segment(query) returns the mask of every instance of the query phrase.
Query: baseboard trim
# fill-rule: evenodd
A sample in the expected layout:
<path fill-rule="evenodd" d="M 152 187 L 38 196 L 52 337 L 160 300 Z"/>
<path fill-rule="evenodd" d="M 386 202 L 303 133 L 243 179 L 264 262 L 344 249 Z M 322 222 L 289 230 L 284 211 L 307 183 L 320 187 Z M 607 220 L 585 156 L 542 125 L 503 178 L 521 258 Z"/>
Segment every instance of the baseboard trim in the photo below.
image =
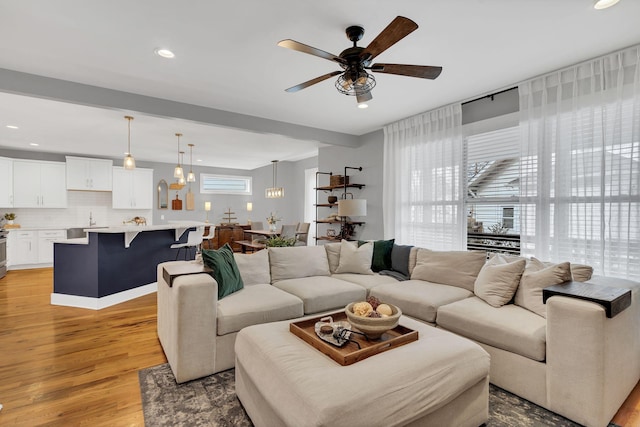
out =
<path fill-rule="evenodd" d="M 51 293 L 51 304 L 56 305 L 99 310 L 137 298 L 157 291 L 157 282 L 141 286 L 114 294 L 99 298 L 71 295 L 55 293 Z"/>

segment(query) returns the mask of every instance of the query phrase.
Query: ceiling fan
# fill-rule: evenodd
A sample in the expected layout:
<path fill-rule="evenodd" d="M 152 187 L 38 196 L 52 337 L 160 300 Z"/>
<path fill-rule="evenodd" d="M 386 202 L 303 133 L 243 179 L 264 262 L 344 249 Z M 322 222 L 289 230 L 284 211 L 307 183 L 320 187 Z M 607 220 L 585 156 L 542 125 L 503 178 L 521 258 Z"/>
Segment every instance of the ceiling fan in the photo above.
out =
<path fill-rule="evenodd" d="M 335 83 L 337 90 L 343 94 L 355 96 L 359 105 L 372 99 L 371 91 L 376 83 L 374 76 L 366 71 L 430 79 L 436 79 L 440 74 L 443 67 L 378 63 L 371 64 L 374 58 L 418 28 L 415 22 L 405 17 L 398 16 L 365 48 L 357 46 L 357 42 L 363 38 L 365 28 L 358 26 L 351 26 L 346 29 L 346 34 L 349 40 L 353 42 L 353 47 L 347 48 L 339 55 L 335 55 L 290 39 L 279 41 L 278 46 L 320 57 L 338 63 L 344 71 L 334 71 L 286 89 L 287 92 L 296 92 L 335 76 L 339 76 Z"/>

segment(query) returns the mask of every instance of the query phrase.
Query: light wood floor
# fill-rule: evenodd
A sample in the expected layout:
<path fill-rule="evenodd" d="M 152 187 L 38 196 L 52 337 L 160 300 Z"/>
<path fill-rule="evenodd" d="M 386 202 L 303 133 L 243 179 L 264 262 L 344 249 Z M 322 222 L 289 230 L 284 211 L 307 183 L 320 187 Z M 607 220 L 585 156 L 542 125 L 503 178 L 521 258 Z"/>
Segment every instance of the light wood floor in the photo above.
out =
<path fill-rule="evenodd" d="M 0 282 L 0 401 L 5 407 L 0 413 L 0 426 L 144 426 L 137 373 L 140 369 L 167 362 L 156 335 L 156 295 L 152 294 L 99 311 L 53 306 L 49 303 L 53 280 L 52 268 L 12 271 Z M 640 426 L 640 382 L 612 421 L 622 427 Z"/>

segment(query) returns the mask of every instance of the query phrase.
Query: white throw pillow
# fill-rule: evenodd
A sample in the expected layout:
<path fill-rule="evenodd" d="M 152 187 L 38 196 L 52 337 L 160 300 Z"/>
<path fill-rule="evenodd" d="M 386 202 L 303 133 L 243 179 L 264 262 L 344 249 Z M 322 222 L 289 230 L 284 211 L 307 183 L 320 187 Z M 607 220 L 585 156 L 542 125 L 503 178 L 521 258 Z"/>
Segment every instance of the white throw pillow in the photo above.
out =
<path fill-rule="evenodd" d="M 411 274 L 411 280 L 421 280 L 429 282 L 455 286 L 473 291 L 476 278 L 486 261 L 486 253 L 478 251 L 434 251 L 422 248 L 419 248 L 417 252 L 417 263 Z"/>
<path fill-rule="evenodd" d="M 546 267 L 543 263 L 535 258 L 531 258 L 523 274 L 517 291 L 515 297 L 515 303 L 541 316 L 546 318 L 546 307 L 542 300 L 542 292 L 543 288 L 572 280 L 570 263 L 566 262 Z"/>
<path fill-rule="evenodd" d="M 234 253 L 234 257 L 244 284 L 246 286 L 258 284 L 270 284 L 270 271 L 268 251 L 266 250 L 261 250 L 252 254 L 248 254 Z"/>
<path fill-rule="evenodd" d="M 372 242 L 366 243 L 359 247 L 343 239 L 341 243 L 339 264 L 336 270 L 337 273 L 373 274 L 371 267 L 374 245 Z"/>
<path fill-rule="evenodd" d="M 475 281 L 474 290 L 475 295 L 482 299 L 493 307 L 500 307 L 509 302 L 513 297 L 516 291 L 526 265 L 526 259 L 521 259 L 509 262 L 506 257 L 497 254 L 487 261 L 480 271 Z"/>

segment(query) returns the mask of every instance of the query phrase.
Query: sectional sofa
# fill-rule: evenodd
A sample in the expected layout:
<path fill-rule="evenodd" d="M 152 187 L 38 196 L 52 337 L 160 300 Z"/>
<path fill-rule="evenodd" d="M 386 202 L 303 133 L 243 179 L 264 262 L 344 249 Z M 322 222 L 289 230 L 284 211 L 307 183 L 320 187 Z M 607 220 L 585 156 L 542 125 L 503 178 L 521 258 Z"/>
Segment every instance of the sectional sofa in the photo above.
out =
<path fill-rule="evenodd" d="M 177 276 L 170 287 L 164 278 L 164 267 L 190 262 L 171 262 L 158 265 L 158 335 L 177 382 L 184 382 L 232 368 L 235 360 L 234 345 L 237 332 L 249 325 L 286 320 L 338 310 L 351 302 L 363 300 L 370 295 L 399 306 L 404 315 L 475 341 L 491 355 L 491 383 L 586 426 L 606 426 L 640 378 L 640 306 L 638 302 L 639 283 L 626 280 L 591 276 L 591 268 L 567 263 L 546 264 L 534 259 L 488 255 L 481 251 L 440 252 L 395 245 L 382 259 L 373 242 L 360 246 L 345 241 L 326 245 L 268 249 L 251 255 L 235 254 L 234 259 L 245 286 L 219 300 L 217 283 L 209 273 Z M 632 290 L 632 305 L 611 319 L 600 304 L 555 295 L 542 305 L 541 288 L 568 280 L 587 280 L 595 286 L 622 287 Z M 382 261 L 389 269 L 377 273 L 371 268 Z"/>

